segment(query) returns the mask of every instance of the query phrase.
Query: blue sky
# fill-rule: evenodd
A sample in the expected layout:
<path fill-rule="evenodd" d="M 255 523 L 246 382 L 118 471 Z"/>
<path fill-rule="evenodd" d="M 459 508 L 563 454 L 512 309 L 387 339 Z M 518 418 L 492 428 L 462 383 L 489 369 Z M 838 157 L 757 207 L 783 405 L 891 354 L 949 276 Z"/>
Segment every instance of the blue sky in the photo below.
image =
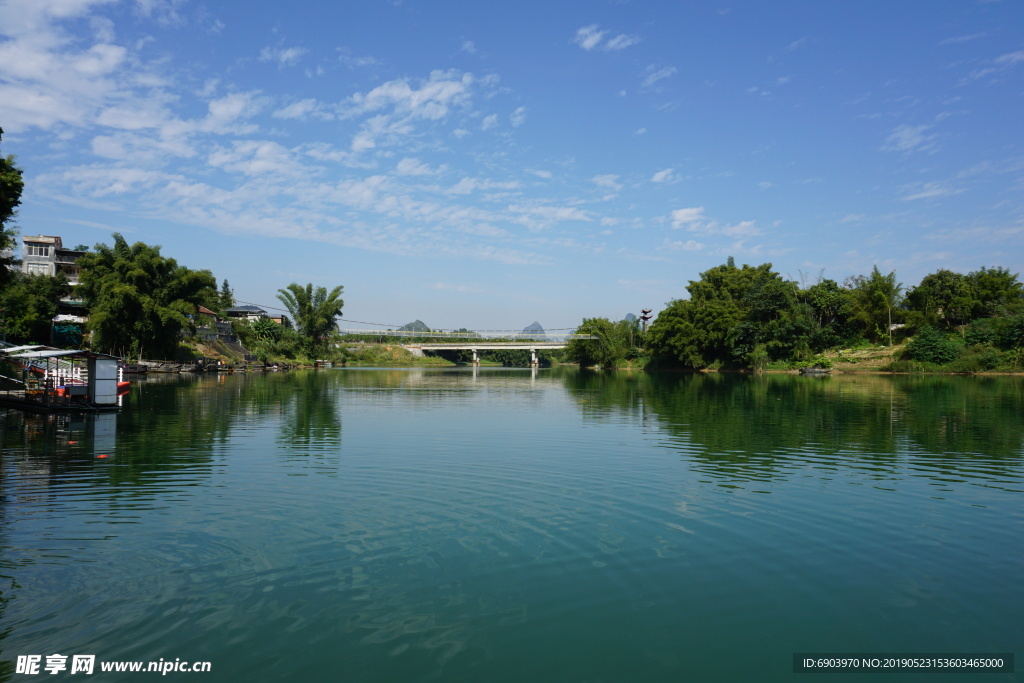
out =
<path fill-rule="evenodd" d="M 230 281 L 238 300 L 279 307 L 275 293 L 290 282 L 345 286 L 345 319 L 401 325 L 417 318 L 436 328 L 519 329 L 536 320 L 547 328 L 574 327 L 585 316 L 621 317 L 684 296 L 687 282 L 732 255 L 738 263 L 770 263 L 793 280 L 842 279 L 879 267 L 909 285 L 941 267 L 966 272 L 986 265 L 1024 271 L 1024 4 L 1016 0 L 805 2 L 421 2 L 194 2 L 187 0 L 0 0 L 0 119 L 4 154 L 15 154 L 27 177 L 18 223 L 22 234 L 60 234 L 68 246 L 111 241 L 111 232 L 163 247 L 163 254 Z"/>

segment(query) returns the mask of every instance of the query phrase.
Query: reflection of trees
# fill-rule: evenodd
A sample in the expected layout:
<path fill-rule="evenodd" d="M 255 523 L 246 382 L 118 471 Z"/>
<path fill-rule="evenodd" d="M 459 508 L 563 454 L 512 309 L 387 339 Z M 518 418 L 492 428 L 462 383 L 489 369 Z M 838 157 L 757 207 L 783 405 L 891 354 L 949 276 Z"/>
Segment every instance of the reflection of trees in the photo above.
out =
<path fill-rule="evenodd" d="M 772 476 L 798 459 L 826 455 L 832 464 L 844 462 L 844 453 L 855 454 L 856 464 L 886 471 L 907 457 L 927 455 L 929 468 L 949 473 L 974 474 L 977 463 L 962 456 L 984 455 L 986 475 L 996 472 L 1004 465 L 1018 468 L 1022 457 L 1024 384 L 1019 378 L 844 376 L 817 378 L 773 374 L 752 376 L 717 373 L 642 373 L 580 373 L 565 379 L 568 392 L 579 402 L 584 415 L 604 416 L 616 412 L 654 418 L 671 443 L 696 459 L 712 465 L 711 472 L 759 478 Z M 956 458 L 935 457 L 954 453 Z"/>
<path fill-rule="evenodd" d="M 1020 457 L 1024 443 L 1024 381 L 1016 377 L 966 377 L 902 376 L 891 379 L 906 396 L 905 408 L 908 418 L 906 422 L 907 434 L 912 440 L 930 453 L 980 454 L 996 458 L 1012 454 Z"/>
<path fill-rule="evenodd" d="M 641 372 L 617 371 L 599 371 L 584 369 L 578 371 L 566 372 L 560 368 L 566 389 L 579 403 L 585 417 L 600 418 L 609 414 L 620 413 L 628 415 L 641 415 L 643 406 L 643 398 L 648 395 L 653 375 Z"/>
<path fill-rule="evenodd" d="M 289 386 L 292 394 L 286 405 L 287 416 L 278 435 L 278 442 L 281 447 L 297 454 L 305 454 L 318 451 L 336 452 L 340 449 L 342 426 L 336 398 L 339 384 L 337 379 L 341 373 L 331 372 L 305 371 L 294 375 Z"/>

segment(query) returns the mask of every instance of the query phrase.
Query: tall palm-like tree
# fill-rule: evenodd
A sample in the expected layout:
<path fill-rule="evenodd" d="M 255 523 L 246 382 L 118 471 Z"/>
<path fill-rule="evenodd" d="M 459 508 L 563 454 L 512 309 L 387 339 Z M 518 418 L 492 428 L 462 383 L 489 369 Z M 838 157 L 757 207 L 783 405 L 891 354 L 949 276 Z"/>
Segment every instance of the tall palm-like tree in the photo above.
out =
<path fill-rule="evenodd" d="M 279 290 L 277 297 L 284 304 L 294 320 L 298 331 L 304 338 L 312 355 L 323 355 L 327 345 L 327 337 L 335 328 L 335 319 L 341 315 L 344 302 L 340 297 L 344 286 L 338 286 L 329 292 L 323 286 L 314 288 L 311 282 L 304 287 L 296 283 L 291 283 L 287 288 Z"/>

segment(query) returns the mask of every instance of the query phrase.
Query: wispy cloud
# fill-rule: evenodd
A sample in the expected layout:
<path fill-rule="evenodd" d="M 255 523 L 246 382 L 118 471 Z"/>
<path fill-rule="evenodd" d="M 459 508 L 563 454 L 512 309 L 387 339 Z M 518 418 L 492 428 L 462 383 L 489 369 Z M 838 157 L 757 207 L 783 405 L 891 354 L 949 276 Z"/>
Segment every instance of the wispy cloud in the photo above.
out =
<path fill-rule="evenodd" d="M 612 174 L 606 174 L 602 175 L 593 176 L 592 181 L 599 187 L 616 191 L 621 190 L 623 186 L 618 181 L 619 176 Z"/>
<path fill-rule="evenodd" d="M 706 245 L 700 242 L 693 240 L 671 240 L 666 238 L 658 248 L 661 251 L 673 252 L 678 251 L 700 251 L 705 249 Z"/>
<path fill-rule="evenodd" d="M 678 71 L 676 67 L 672 66 L 659 67 L 655 65 L 651 65 L 646 68 L 644 77 L 642 80 L 642 86 L 646 88 L 650 88 L 660 81 L 675 75 Z"/>
<path fill-rule="evenodd" d="M 579 28 L 572 41 L 583 49 L 589 51 L 597 47 L 607 33 L 607 31 L 601 31 L 596 23 Z"/>
<path fill-rule="evenodd" d="M 885 151 L 910 152 L 915 151 L 930 151 L 935 149 L 935 141 L 937 136 L 928 132 L 934 127 L 930 125 L 920 125 L 916 126 L 906 125 L 900 125 L 891 131 L 881 149 Z"/>
<path fill-rule="evenodd" d="M 672 227 L 677 228 L 684 227 L 697 222 L 706 220 L 704 214 L 704 207 L 693 207 L 689 208 L 677 209 L 671 212 Z"/>
<path fill-rule="evenodd" d="M 804 48 L 811 44 L 812 40 L 811 36 L 805 36 L 793 41 L 786 46 L 785 52 L 792 52 Z"/>
<path fill-rule="evenodd" d="M 619 34 L 606 41 L 604 39 L 610 32 L 600 29 L 596 23 L 579 28 L 571 41 L 588 52 L 597 49 L 607 52 L 621 51 L 640 42 L 640 37 L 632 34 Z"/>
<path fill-rule="evenodd" d="M 940 45 L 959 44 L 976 40 L 984 37 L 987 35 L 984 31 L 975 33 L 950 37 L 943 40 L 939 43 Z"/>
<path fill-rule="evenodd" d="M 302 56 L 308 52 L 307 48 L 295 47 L 286 48 L 279 46 L 269 46 L 262 49 L 259 56 L 260 61 L 269 62 L 275 62 L 280 66 L 292 66 L 298 63 Z"/>
<path fill-rule="evenodd" d="M 963 192 L 963 189 L 955 188 L 943 182 L 927 182 L 911 185 L 907 191 L 912 192 L 900 198 L 904 201 L 911 201 L 925 199 L 931 199 L 959 194 Z"/>
<path fill-rule="evenodd" d="M 709 219 L 704 215 L 705 207 L 691 207 L 673 210 L 670 214 L 671 226 L 676 229 L 684 229 L 688 231 L 710 236 L 715 235 L 734 237 L 748 237 L 760 235 L 762 231 L 757 227 L 754 221 L 743 221 L 733 224 L 724 224 L 718 221 Z"/>
<path fill-rule="evenodd" d="M 963 83 L 982 79 L 990 76 L 994 76 L 1019 64 L 1024 62 L 1024 50 L 1004 54 L 990 61 L 989 65 L 973 71 L 964 79 Z"/>
<path fill-rule="evenodd" d="M 651 178 L 651 182 L 658 183 L 668 183 L 675 180 L 674 172 L 674 168 L 667 168 L 653 174 Z"/>
<path fill-rule="evenodd" d="M 524 124 L 526 120 L 526 107 L 521 106 L 514 110 L 509 116 L 509 122 L 511 126 L 518 127 Z"/>

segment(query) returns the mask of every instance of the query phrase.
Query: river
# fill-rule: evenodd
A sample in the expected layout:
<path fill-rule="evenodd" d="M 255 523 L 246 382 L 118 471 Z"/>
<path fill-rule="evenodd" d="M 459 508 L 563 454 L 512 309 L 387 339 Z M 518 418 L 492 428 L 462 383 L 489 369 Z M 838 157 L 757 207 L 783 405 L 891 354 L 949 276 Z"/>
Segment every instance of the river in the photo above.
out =
<path fill-rule="evenodd" d="M 170 679 L 204 681 L 848 681 L 850 674 L 793 674 L 795 653 L 1013 653 L 1024 640 L 1024 381 L 1020 378 L 598 373 L 567 369 L 340 369 L 259 375 L 151 377 L 135 384 L 119 415 L 28 418 L 12 410 L 0 421 L 0 680 L 69 679 L 73 655 L 95 655 L 96 680 L 146 680 L 160 674 L 100 674 L 101 662 L 210 662 L 209 673 L 168 673 Z M 41 656 L 39 677 L 16 673 L 18 657 Z M 874 681 L 935 680 L 935 676 L 896 672 L 869 677 Z M 67 656 L 68 668 L 51 677 L 43 668 L 54 653 Z M 985 681 L 1022 680 L 1019 674 L 987 674 Z M 946 674 L 948 680 L 975 680 L 970 674 Z"/>

